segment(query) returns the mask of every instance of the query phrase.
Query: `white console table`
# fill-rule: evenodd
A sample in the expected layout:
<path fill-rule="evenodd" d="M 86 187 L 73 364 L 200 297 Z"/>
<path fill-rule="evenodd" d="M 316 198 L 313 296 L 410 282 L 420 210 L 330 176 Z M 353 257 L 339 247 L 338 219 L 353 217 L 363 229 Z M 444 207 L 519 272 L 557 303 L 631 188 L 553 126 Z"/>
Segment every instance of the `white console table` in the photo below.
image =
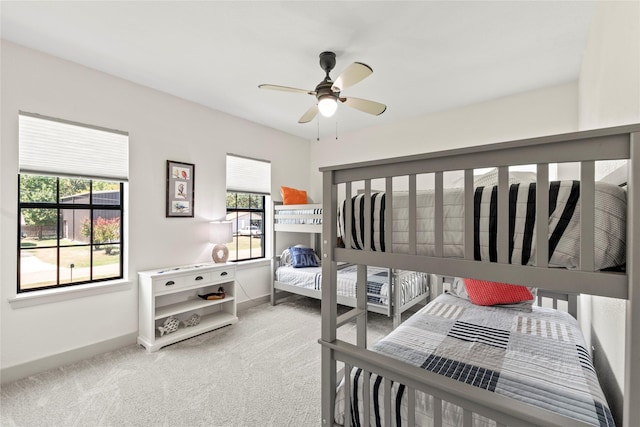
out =
<path fill-rule="evenodd" d="M 235 291 L 235 281 L 236 265 L 231 263 L 226 264 L 205 263 L 193 265 L 171 267 L 139 272 L 139 334 L 137 342 L 149 351 L 157 351 L 162 347 L 237 322 Z M 157 328 L 170 316 L 176 316 L 180 321 L 178 330 L 161 336 Z M 220 287 L 224 289 L 225 298 L 216 300 L 206 300 L 197 296 L 219 291 Z M 200 323 L 194 326 L 186 327 L 183 322 L 188 320 L 194 313 L 200 315 Z"/>

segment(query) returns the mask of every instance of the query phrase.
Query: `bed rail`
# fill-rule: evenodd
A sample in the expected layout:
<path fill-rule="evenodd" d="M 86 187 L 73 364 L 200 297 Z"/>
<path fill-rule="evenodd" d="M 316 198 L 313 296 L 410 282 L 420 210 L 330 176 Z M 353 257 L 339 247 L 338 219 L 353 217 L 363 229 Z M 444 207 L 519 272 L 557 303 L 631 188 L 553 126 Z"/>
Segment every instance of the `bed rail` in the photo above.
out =
<path fill-rule="evenodd" d="M 488 391 L 473 388 L 459 382 L 414 366 L 407 365 L 397 360 L 378 353 L 367 351 L 346 342 L 338 341 L 325 346 L 334 352 L 340 361 L 345 362 L 344 372 L 350 372 L 352 367 L 362 368 L 364 372 L 363 388 L 369 386 L 369 374 L 374 373 L 383 377 L 384 387 L 391 387 L 392 383 L 403 384 L 408 398 L 409 416 L 415 409 L 415 394 L 419 391 L 432 396 L 436 401 L 433 426 L 442 425 L 442 403 L 450 403 L 463 407 L 465 423 L 464 427 L 471 426 L 473 413 L 497 422 L 497 426 L 524 427 L 544 426 L 585 427 L 589 424 L 540 409 Z M 349 387 L 350 381 L 345 381 L 345 419 L 350 419 L 349 413 L 351 394 Z M 385 419 L 384 426 L 396 425 L 391 420 L 392 411 L 384 410 Z M 390 401 L 394 393 L 389 393 L 387 388 L 384 395 L 387 400 L 383 406 L 388 409 L 393 406 Z M 410 419 L 408 426 L 416 425 Z M 365 407 L 364 413 L 369 413 L 369 408 Z M 369 391 L 364 391 L 363 395 L 369 395 Z"/>
<path fill-rule="evenodd" d="M 389 243 L 384 253 L 370 250 L 372 236 L 365 234 L 363 250 L 351 249 L 350 224 L 346 223 L 345 248 L 339 248 L 334 241 L 322 239 L 323 274 L 322 297 L 322 425 L 332 425 L 336 384 L 336 359 L 381 374 L 418 390 L 428 390 L 443 399 L 460 399 L 480 412 L 486 410 L 501 423 L 509 425 L 530 425 L 531 407 L 521 408 L 512 401 L 496 403 L 464 385 L 450 385 L 445 379 L 399 363 L 394 363 L 366 350 L 366 340 L 358 340 L 358 346 L 351 346 L 336 339 L 336 296 L 335 271 L 337 261 L 434 273 L 445 276 L 460 276 L 540 287 L 565 293 L 583 293 L 627 300 L 624 425 L 629 426 L 640 417 L 640 406 L 629 404 L 640 400 L 640 373 L 632 369 L 640 360 L 640 340 L 631 338 L 640 330 L 640 288 L 639 280 L 640 250 L 633 245 L 640 240 L 640 229 L 634 220 L 640 210 L 640 132 L 640 124 L 580 132 L 403 157 L 321 168 L 323 183 L 323 236 L 337 236 L 338 186 L 343 192 L 344 199 L 351 200 L 353 183 L 362 184 L 365 196 L 363 221 L 365 230 L 371 229 L 371 196 L 372 180 L 384 180 L 386 195 L 394 192 L 394 177 L 407 177 L 408 207 L 408 249 L 406 253 L 395 253 Z M 535 266 L 509 264 L 509 176 L 509 166 L 537 164 L 537 188 L 549 188 L 549 163 L 580 162 L 580 266 L 575 270 L 548 267 L 548 191 L 536 191 Z M 595 161 L 628 159 L 628 171 L 626 254 L 627 264 L 625 272 L 595 271 L 594 262 Z M 497 262 L 474 261 L 473 168 L 498 167 L 497 212 Z M 464 258 L 443 257 L 443 172 L 464 170 Z M 416 177 L 422 174 L 433 174 L 435 183 L 434 252 L 432 256 L 419 255 L 417 251 L 416 230 Z M 555 419 L 541 414 L 540 423 L 547 425 L 569 425 L 569 418 Z M 385 215 L 388 224 L 392 222 L 393 198 L 387 197 Z M 385 241 L 394 242 L 390 226 L 384 230 Z M 366 320 L 358 324 L 358 333 L 366 337 Z M 348 202 L 345 207 L 345 217 L 350 218 L 351 207 Z"/>
<path fill-rule="evenodd" d="M 322 233 L 322 204 L 283 205 L 281 202 L 274 202 L 274 231 L 310 233 Z"/>

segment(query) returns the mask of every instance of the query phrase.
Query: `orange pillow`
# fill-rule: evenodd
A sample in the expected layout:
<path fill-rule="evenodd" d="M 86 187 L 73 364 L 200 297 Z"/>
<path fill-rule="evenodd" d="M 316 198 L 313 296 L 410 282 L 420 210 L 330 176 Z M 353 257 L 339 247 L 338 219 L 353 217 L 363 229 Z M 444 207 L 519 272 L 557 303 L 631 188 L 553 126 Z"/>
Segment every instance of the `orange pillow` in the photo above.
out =
<path fill-rule="evenodd" d="M 283 200 L 283 204 L 285 205 L 304 204 L 308 204 L 307 192 L 304 190 L 300 190 L 293 188 L 281 186 L 281 193 Z"/>
<path fill-rule="evenodd" d="M 525 286 L 516 285 L 465 278 L 464 283 L 467 292 L 472 303 L 483 306 L 488 306 L 500 304 L 511 304 L 526 301 L 533 300 L 534 298 L 530 290 Z"/>

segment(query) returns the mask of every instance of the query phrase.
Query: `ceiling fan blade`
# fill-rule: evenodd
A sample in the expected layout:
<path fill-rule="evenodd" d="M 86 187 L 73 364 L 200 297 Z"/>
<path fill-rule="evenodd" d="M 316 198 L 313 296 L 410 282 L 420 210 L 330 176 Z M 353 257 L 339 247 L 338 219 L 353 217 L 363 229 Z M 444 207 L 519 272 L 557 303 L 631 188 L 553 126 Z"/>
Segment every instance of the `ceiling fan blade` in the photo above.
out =
<path fill-rule="evenodd" d="M 315 104 L 307 110 L 301 117 L 298 122 L 299 123 L 305 123 L 309 122 L 314 119 L 318 112 L 318 106 Z"/>
<path fill-rule="evenodd" d="M 371 114 L 375 115 L 379 115 L 386 111 L 386 105 L 373 101 L 364 99 L 348 97 L 348 98 L 342 97 L 338 99 L 344 104 L 355 109 Z"/>
<path fill-rule="evenodd" d="M 359 82 L 373 73 L 373 71 L 368 65 L 358 62 L 354 62 L 346 68 L 334 82 L 332 88 L 335 91 L 341 91 Z"/>
<path fill-rule="evenodd" d="M 316 95 L 316 93 L 317 92 L 304 89 L 295 88 L 286 86 L 275 85 L 267 84 L 262 84 L 257 87 L 263 89 L 278 90 L 283 91 L 299 93 L 303 93 L 311 95 Z"/>

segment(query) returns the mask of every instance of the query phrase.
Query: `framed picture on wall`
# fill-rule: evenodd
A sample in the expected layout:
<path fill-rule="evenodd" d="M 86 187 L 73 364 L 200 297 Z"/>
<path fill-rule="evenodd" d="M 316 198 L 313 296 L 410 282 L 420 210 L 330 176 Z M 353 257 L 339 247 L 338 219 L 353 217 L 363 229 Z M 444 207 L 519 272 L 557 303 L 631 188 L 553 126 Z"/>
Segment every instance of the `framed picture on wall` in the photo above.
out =
<path fill-rule="evenodd" d="M 194 175 L 195 169 L 195 165 L 193 164 L 167 160 L 166 217 L 194 217 L 194 187 L 195 179 Z"/>

